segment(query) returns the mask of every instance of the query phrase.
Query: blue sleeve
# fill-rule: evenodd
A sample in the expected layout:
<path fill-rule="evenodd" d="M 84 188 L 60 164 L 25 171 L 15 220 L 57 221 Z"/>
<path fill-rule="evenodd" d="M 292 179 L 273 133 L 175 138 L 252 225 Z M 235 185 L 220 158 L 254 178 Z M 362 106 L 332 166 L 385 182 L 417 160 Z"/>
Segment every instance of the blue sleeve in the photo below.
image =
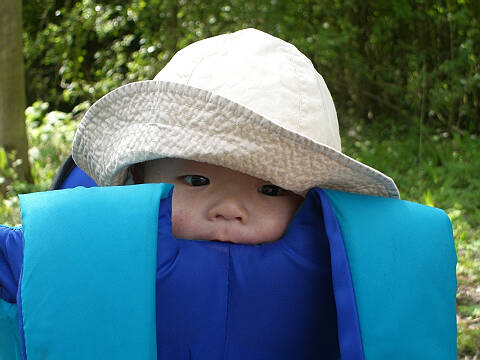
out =
<path fill-rule="evenodd" d="M 24 242 L 23 233 L 21 228 L 13 228 L 0 225 L 0 298 L 8 302 L 13 303 L 16 301 L 16 297 L 23 261 Z"/>

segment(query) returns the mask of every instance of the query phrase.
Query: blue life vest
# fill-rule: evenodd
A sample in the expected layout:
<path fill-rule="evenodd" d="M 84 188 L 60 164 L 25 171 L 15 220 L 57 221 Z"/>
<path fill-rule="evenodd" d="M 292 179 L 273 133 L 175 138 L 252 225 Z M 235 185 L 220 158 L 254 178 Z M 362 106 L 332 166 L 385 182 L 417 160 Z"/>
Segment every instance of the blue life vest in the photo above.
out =
<path fill-rule="evenodd" d="M 342 359 L 456 359 L 455 278 L 456 257 L 449 218 L 440 210 L 404 201 L 316 189 L 311 190 L 283 237 L 276 242 L 258 246 L 177 239 L 170 234 L 171 186 L 166 183 L 133 186 L 62 190 L 21 196 L 22 223 L 25 241 L 24 260 L 18 303 L 18 320 L 16 306 L 0 300 L 0 339 L 5 333 L 5 346 L 0 342 L 1 359 L 59 359 L 261 359 L 336 359 L 340 353 Z"/>

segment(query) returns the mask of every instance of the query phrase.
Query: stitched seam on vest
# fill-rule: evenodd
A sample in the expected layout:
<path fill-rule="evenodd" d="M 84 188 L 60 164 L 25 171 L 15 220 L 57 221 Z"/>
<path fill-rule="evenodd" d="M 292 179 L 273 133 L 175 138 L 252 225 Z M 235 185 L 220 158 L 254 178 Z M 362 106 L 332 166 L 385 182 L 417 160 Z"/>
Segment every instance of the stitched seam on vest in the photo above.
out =
<path fill-rule="evenodd" d="M 231 246 L 228 246 L 228 258 L 227 279 L 226 304 L 225 328 L 225 333 L 224 331 L 225 336 L 224 347 L 224 354 L 223 359 L 226 360 L 228 356 L 228 347 L 227 349 L 229 339 L 228 332 L 229 315 L 230 292 L 230 283 L 231 261 L 232 263 L 231 254 Z"/>

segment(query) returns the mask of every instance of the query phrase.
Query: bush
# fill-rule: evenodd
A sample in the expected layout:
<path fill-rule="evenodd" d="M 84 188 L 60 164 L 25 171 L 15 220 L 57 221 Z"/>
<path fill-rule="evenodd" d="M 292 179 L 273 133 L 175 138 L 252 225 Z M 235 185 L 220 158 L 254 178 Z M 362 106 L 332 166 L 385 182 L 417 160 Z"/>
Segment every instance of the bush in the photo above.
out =
<path fill-rule="evenodd" d="M 71 151 L 71 146 L 78 122 L 78 116 L 89 104 L 83 104 L 75 108 L 74 113 L 65 113 L 58 111 L 47 112 L 49 104 L 37 101 L 25 110 L 26 118 L 26 123 L 29 142 L 29 154 L 34 184 L 30 184 L 19 181 L 15 169 L 17 162 L 14 152 L 8 154 L 0 147 L 0 183 L 9 183 L 6 187 L 6 196 L 0 195 L 0 212 L 1 216 L 0 223 L 8 225 L 17 225 L 21 224 L 17 194 L 48 190 L 54 176 L 62 163 Z M 9 158 L 12 167 L 7 166 L 6 158 Z"/>

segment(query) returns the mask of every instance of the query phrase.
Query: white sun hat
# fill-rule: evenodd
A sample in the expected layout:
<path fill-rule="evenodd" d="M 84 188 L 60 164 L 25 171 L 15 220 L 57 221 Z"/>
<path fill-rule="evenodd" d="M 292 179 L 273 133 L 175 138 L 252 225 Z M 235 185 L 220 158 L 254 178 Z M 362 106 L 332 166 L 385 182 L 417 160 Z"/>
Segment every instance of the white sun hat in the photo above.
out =
<path fill-rule="evenodd" d="M 72 154 L 75 162 L 101 186 L 124 184 L 130 165 L 158 158 L 183 158 L 226 167 L 262 179 L 299 194 L 305 194 L 312 186 L 357 193 L 398 198 L 399 192 L 393 180 L 380 172 L 347 156 L 342 153 L 337 116 L 333 101 L 325 83 L 310 61 L 292 44 L 255 29 L 246 29 L 237 32 L 209 38 L 192 44 L 179 51 L 154 79 L 127 84 L 107 94 L 91 106 L 80 123 L 74 140 Z"/>

